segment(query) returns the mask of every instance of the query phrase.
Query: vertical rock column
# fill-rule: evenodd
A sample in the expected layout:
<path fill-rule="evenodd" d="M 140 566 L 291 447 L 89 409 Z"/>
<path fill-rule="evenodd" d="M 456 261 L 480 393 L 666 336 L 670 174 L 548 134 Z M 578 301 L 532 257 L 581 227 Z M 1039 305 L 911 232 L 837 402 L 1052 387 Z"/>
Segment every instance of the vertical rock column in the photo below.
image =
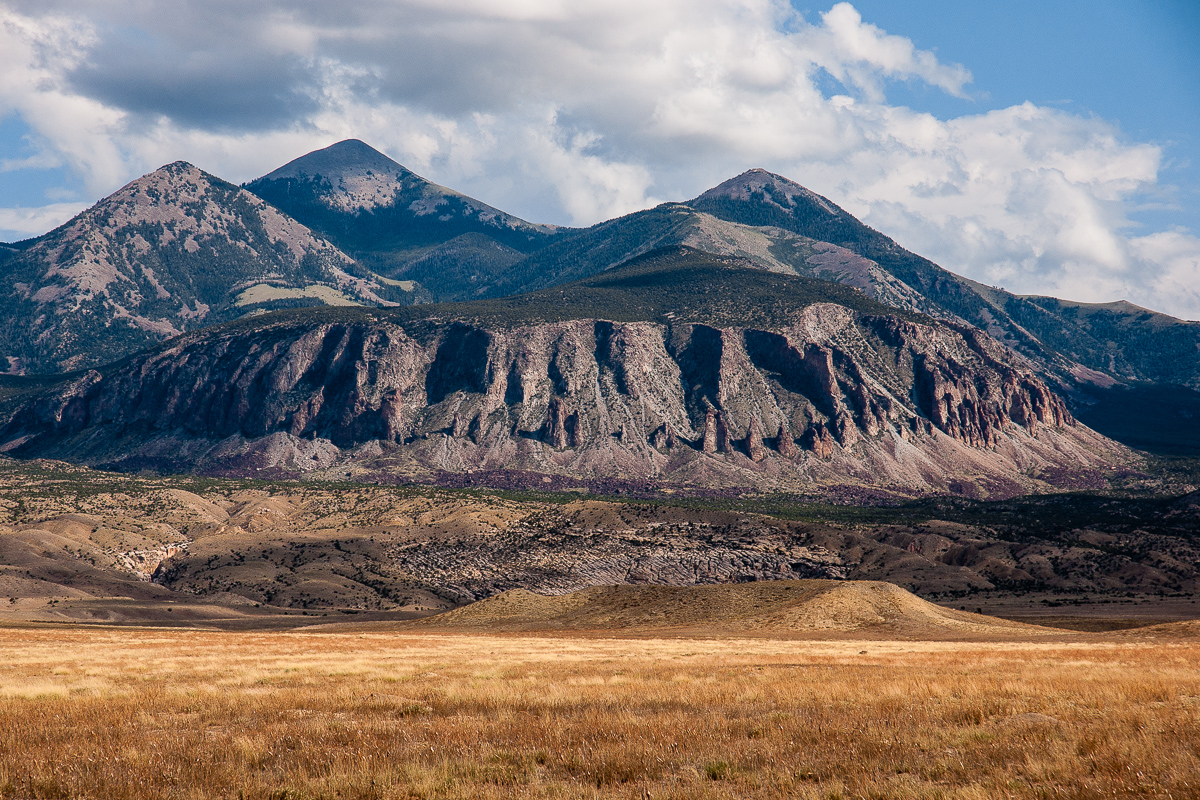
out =
<path fill-rule="evenodd" d="M 710 406 L 706 411 L 701 450 L 707 454 L 712 454 L 717 452 L 717 414 L 714 408 Z"/>
<path fill-rule="evenodd" d="M 384 436 L 387 441 L 402 441 L 404 436 L 402 395 L 398 389 L 393 389 L 383 396 L 380 411 L 384 429 Z"/>
<path fill-rule="evenodd" d="M 762 431 L 757 418 L 752 416 L 746 441 L 746 448 L 747 454 L 753 461 L 758 462 L 763 460 L 767 456 L 767 452 L 763 442 Z"/>
<path fill-rule="evenodd" d="M 569 443 L 567 416 L 565 405 L 560 398 L 555 397 L 551 402 L 548 410 L 549 414 L 547 422 L 546 438 L 554 449 L 565 449 Z"/>
<path fill-rule="evenodd" d="M 799 452 L 792 435 L 786 420 L 781 420 L 780 427 L 776 442 L 776 450 L 785 458 L 792 459 L 796 457 Z"/>

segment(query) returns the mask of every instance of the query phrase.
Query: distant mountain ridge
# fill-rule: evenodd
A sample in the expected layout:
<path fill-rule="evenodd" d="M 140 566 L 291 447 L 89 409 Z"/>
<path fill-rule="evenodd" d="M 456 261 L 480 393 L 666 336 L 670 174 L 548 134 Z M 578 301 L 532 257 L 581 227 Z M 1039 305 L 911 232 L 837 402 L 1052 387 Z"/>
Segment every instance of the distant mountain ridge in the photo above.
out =
<path fill-rule="evenodd" d="M 57 372 L 102 364 L 184 331 L 272 308 L 330 303 L 405 304 L 507 297 L 586 279 L 665 248 L 679 247 L 739 260 L 745 267 L 843 283 L 890 307 L 984 330 L 1067 396 L 1079 417 L 1141 446 L 1200 448 L 1200 323 L 1186 322 L 1124 303 L 1092 305 L 1045 297 L 1015 295 L 957 275 L 905 249 L 814 191 L 763 169 L 748 170 L 686 202 L 668 203 L 579 230 L 534 224 L 426 180 L 359 140 L 346 140 L 301 157 L 244 186 L 245 192 L 181 162 L 140 179 L 57 230 L 31 241 L 0 247 L 0 267 L 10 287 L 1 298 L 0 371 Z M 1152 441 L 1141 435 L 1148 418 L 1167 417 Z"/>

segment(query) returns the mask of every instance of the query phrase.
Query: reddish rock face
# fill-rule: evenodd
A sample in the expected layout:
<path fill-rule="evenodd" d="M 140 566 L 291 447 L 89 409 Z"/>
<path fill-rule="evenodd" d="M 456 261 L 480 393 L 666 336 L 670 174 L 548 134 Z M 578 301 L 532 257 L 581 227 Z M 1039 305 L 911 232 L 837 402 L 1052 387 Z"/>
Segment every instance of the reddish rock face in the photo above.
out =
<path fill-rule="evenodd" d="M 711 407 L 706 410 L 701 446 L 701 450 L 707 454 L 714 454 L 719 450 L 717 445 L 718 435 L 717 412 Z"/>
<path fill-rule="evenodd" d="M 789 459 L 795 459 L 799 454 L 799 450 L 796 445 L 795 441 L 786 421 L 782 421 L 778 435 L 776 439 L 776 449 L 782 457 Z"/>
<path fill-rule="evenodd" d="M 834 305 L 814 305 L 794 327 L 775 331 L 581 320 L 508 329 L 484 329 L 457 322 L 403 326 L 384 320 L 302 327 L 280 321 L 246 333 L 233 329 L 183 338 L 174 347 L 138 357 L 108 378 L 95 373 L 27 403 L 12 415 L 0 435 L 0 444 L 19 455 L 40 455 L 107 464 L 248 471 L 265 440 L 273 441 L 270 467 L 294 471 L 326 466 L 324 456 L 301 459 L 304 442 L 324 442 L 339 451 L 341 462 L 380 458 L 415 476 L 436 471 L 523 469 L 563 475 L 683 478 L 694 483 L 810 480 L 819 461 L 826 477 L 874 460 L 887 466 L 888 481 L 923 485 L 940 470 L 952 476 L 954 459 L 970 461 L 972 470 L 1017 471 L 1014 447 L 1030 448 L 1044 431 L 1064 431 L 1075 425 L 1063 402 L 1035 377 L 1017 367 L 999 344 L 973 330 L 856 313 Z M 900 446 L 928 453 L 929 466 L 904 466 Z M 1031 461 L 1065 468 L 1075 456 L 1055 458 L 1047 445 Z"/>
<path fill-rule="evenodd" d="M 761 425 L 756 417 L 752 417 L 749 424 L 749 431 L 746 438 L 746 453 L 752 461 L 759 462 L 768 457 L 762 436 Z"/>
<path fill-rule="evenodd" d="M 816 458 L 827 460 L 832 457 L 835 449 L 835 443 L 827 428 L 820 423 L 816 423 L 806 432 L 804 440 L 805 448 L 811 451 Z"/>

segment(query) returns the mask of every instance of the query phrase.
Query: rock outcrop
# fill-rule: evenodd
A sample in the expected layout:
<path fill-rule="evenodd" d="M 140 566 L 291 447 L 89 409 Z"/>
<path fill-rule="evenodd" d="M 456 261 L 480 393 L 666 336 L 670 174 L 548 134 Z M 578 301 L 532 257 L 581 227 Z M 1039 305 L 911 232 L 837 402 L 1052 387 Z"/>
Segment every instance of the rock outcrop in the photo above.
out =
<path fill-rule="evenodd" d="M 95 372 L 27 401 L 12 412 L 0 435 L 0 449 L 13 455 L 46 456 L 109 466 L 249 474 L 338 474 L 338 469 L 424 480 L 442 473 L 517 469 L 581 480 L 614 475 L 633 480 L 710 486 L 796 486 L 818 481 L 844 481 L 982 495 L 1023 491 L 1035 484 L 1031 472 L 1096 468 L 1120 456 L 1118 448 L 1075 422 L 1060 399 L 1014 363 L 1004 348 L 976 330 L 857 312 L 828 303 L 805 308 L 797 324 L 780 330 L 586 319 L 504 328 L 433 319 L 407 324 L 364 315 L 357 321 L 305 325 L 284 321 L 199 332 L 153 353 L 140 355 L 107 377 Z"/>

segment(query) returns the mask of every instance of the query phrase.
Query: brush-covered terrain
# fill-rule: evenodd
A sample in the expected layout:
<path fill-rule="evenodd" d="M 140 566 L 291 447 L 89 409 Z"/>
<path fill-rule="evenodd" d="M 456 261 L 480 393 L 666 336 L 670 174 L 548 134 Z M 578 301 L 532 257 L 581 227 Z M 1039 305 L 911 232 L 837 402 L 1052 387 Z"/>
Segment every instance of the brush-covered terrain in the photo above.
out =
<path fill-rule="evenodd" d="M 120 475 L 49 462 L 0 463 L 0 615 L 10 620 L 217 625 L 251 627 L 369 619 L 416 618 L 516 589 L 553 596 L 599 586 L 710 586 L 810 579 L 886 581 L 949 608 L 1086 627 L 1120 626 L 1200 616 L 1195 600 L 1200 579 L 1200 502 L 1194 493 L 1154 498 L 1083 493 L 995 502 L 938 499 L 870 508 L 818 504 L 784 497 L 739 500 L 593 498 L 577 493 L 512 493 L 335 484 L 303 484 Z"/>
<path fill-rule="evenodd" d="M 17 798 L 300 798 L 626 798 L 902 798 L 1191 797 L 1200 768 L 1198 714 L 1200 648 L 1194 637 L 1040 637 L 1024 642 L 821 641 L 546 637 L 379 632 L 254 632 L 82 629 L 0 630 L 0 795 Z"/>

